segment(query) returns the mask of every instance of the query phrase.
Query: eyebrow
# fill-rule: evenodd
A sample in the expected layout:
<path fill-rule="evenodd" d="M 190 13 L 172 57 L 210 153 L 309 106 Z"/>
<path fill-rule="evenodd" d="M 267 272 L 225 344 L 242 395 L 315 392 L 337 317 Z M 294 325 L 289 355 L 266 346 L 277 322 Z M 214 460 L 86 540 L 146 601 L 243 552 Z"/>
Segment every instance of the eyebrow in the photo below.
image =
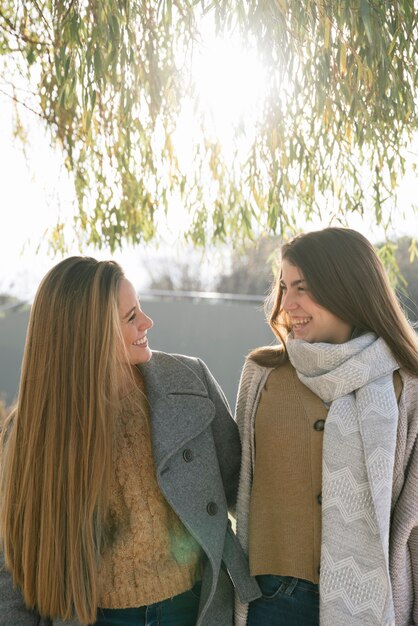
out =
<path fill-rule="evenodd" d="M 304 279 L 299 279 L 292 282 L 291 282 L 290 286 L 293 287 L 305 282 L 307 281 Z M 286 285 L 282 278 L 281 281 L 280 281 L 282 285 Z"/>

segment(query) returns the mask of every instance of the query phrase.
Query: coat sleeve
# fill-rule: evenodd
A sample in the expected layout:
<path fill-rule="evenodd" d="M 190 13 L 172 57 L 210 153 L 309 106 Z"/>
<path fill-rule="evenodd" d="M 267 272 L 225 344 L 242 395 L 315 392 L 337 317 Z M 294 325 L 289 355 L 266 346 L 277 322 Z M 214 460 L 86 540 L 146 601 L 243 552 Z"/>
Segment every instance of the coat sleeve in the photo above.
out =
<path fill-rule="evenodd" d="M 409 432 L 407 442 L 408 460 L 404 486 L 403 487 L 403 498 L 402 502 L 404 506 L 403 515 L 410 530 L 408 541 L 408 545 L 410 557 L 412 582 L 412 613 L 410 624 L 418 626 L 418 501 L 417 497 L 418 491 L 418 387 L 417 380 L 415 378 L 413 388 L 411 384 L 411 390 L 413 393 L 413 398 L 410 397 L 407 402 L 409 417 Z"/>
<path fill-rule="evenodd" d="M 242 442 L 244 438 L 244 433 L 246 424 L 247 410 L 247 403 L 251 401 L 250 394 L 251 396 L 251 390 L 254 374 L 251 367 L 252 363 L 251 361 L 247 360 L 244 365 L 240 378 L 235 409 L 235 417 L 239 430 L 241 441 Z"/>
<path fill-rule="evenodd" d="M 406 496 L 410 495 L 402 500 L 405 505 L 405 512 L 408 508 L 410 513 L 409 521 L 411 529 L 407 544 L 409 549 L 412 581 L 412 618 L 409 624 L 418 626 L 418 504 L 417 500 L 418 488 L 418 437 L 415 442 L 408 469 L 406 482 L 404 486 Z"/>
<path fill-rule="evenodd" d="M 414 592 L 413 609 L 413 620 L 410 624 L 418 625 L 418 526 L 416 526 L 411 533 L 409 541 L 409 546 L 410 550 L 412 567 L 413 585 Z"/>
<path fill-rule="evenodd" d="M 405 577 L 405 569 L 410 575 L 411 579 L 407 585 L 406 581 L 400 588 L 404 593 L 402 599 L 402 605 L 407 606 L 411 601 L 412 605 L 412 613 L 409 617 L 408 622 L 408 626 L 418 626 L 418 505 L 417 501 L 418 485 L 418 441 L 416 441 L 409 465 L 401 501 L 403 509 L 401 511 L 406 537 L 408 532 L 406 553 L 409 554 L 410 562 L 410 567 L 404 568 L 403 572 Z M 407 592 L 409 586 L 413 587 Z"/>
<path fill-rule="evenodd" d="M 234 513 L 237 494 L 239 476 L 241 449 L 239 435 L 237 426 L 231 414 L 227 400 L 221 388 L 213 376 L 204 362 L 198 359 L 202 371 L 204 376 L 210 399 L 213 403 L 215 407 L 215 417 L 212 423 L 212 430 L 222 479 L 229 510 Z"/>
<path fill-rule="evenodd" d="M 400 413 L 399 418 L 397 447 L 401 449 L 395 460 L 395 472 L 398 484 L 396 490 L 399 494 L 393 508 L 391 523 L 391 553 L 390 564 L 393 596 L 395 605 L 396 623 L 418 626 L 418 464 L 418 379 L 409 375 L 405 379 L 404 388 L 399 405 Z"/>

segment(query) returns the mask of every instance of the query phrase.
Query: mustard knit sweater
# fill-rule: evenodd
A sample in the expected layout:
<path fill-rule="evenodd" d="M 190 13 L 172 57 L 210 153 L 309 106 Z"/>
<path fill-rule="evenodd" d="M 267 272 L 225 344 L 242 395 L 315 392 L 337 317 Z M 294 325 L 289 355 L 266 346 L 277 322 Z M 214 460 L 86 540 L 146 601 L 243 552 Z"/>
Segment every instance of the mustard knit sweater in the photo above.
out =
<path fill-rule="evenodd" d="M 111 499 L 111 524 L 114 534 L 111 546 L 104 552 L 99 573 L 100 608 L 120 608 L 137 607 L 154 603 L 181 593 L 191 588 L 200 577 L 200 548 L 165 499 L 157 483 L 152 454 L 147 401 L 143 390 L 138 388 L 122 400 L 116 423 L 114 453 L 114 478 Z"/>

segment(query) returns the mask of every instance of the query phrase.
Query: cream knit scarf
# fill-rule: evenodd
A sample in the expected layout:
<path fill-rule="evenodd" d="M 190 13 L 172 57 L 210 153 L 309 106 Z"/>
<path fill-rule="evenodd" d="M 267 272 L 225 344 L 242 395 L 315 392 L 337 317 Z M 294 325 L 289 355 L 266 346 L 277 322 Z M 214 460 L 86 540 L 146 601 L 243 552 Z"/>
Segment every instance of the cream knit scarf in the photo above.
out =
<path fill-rule="evenodd" d="M 320 574 L 320 626 L 395 626 L 394 611 L 389 571 L 388 552 L 392 482 L 397 430 L 398 408 L 393 383 L 393 371 L 399 367 L 385 342 L 371 332 L 342 344 L 309 343 L 289 337 L 287 344 L 288 354 L 300 380 L 326 403 L 331 403 L 325 427 L 323 449 L 321 569 Z"/>

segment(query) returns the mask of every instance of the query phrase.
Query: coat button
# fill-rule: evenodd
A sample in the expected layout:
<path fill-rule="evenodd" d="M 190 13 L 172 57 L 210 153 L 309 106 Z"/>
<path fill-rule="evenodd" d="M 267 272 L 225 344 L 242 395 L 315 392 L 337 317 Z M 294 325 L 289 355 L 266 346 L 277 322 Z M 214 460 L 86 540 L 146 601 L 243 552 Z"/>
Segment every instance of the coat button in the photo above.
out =
<path fill-rule="evenodd" d="M 322 505 L 322 493 L 320 493 L 319 495 L 318 493 L 317 500 L 318 504 L 321 505 Z"/>
<path fill-rule="evenodd" d="M 185 462 L 191 462 L 193 458 L 193 453 L 191 449 L 186 448 L 183 452 L 183 458 Z"/>
<path fill-rule="evenodd" d="M 318 420 L 314 423 L 314 429 L 317 431 L 323 431 L 324 429 L 325 421 L 322 419 Z"/>
<path fill-rule="evenodd" d="M 206 509 L 208 514 L 211 516 L 212 516 L 216 515 L 218 511 L 218 507 L 216 503 L 214 502 L 209 502 L 207 505 Z"/>

